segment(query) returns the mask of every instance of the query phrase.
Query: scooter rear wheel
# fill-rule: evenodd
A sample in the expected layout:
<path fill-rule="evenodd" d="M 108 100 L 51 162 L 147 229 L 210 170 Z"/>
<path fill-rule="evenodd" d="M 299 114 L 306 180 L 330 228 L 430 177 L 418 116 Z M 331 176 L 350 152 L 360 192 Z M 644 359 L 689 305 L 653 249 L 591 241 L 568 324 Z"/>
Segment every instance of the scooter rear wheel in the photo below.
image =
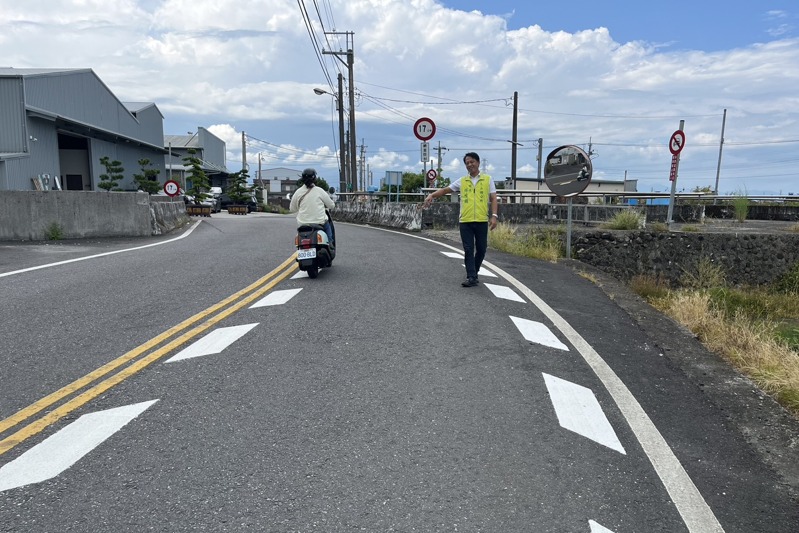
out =
<path fill-rule="evenodd" d="M 307 271 L 309 278 L 313 279 L 317 278 L 318 274 L 318 267 L 314 266 L 307 268 Z"/>

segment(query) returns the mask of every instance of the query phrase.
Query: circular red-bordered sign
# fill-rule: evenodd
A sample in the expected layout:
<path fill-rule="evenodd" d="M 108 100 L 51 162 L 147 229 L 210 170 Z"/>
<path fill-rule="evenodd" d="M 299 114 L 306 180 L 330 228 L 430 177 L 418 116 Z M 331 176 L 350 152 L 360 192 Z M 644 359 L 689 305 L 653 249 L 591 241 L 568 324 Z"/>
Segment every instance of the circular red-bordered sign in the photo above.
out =
<path fill-rule="evenodd" d="M 669 142 L 669 149 L 672 154 L 675 155 L 679 154 L 683 148 L 685 143 L 685 133 L 681 130 L 676 130 L 672 135 Z"/>
<path fill-rule="evenodd" d="M 179 183 L 173 180 L 169 180 L 165 182 L 163 189 L 166 194 L 171 197 L 178 196 L 180 189 Z"/>
<path fill-rule="evenodd" d="M 417 120 L 414 125 L 414 135 L 421 141 L 427 141 L 433 138 L 437 129 L 431 118 L 424 117 Z"/>

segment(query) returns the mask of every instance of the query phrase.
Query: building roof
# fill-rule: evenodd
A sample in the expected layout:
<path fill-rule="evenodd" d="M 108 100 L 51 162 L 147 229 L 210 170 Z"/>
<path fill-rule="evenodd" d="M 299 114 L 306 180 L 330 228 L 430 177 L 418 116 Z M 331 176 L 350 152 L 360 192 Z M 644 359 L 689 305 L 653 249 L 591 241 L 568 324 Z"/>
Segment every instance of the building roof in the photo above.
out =
<path fill-rule="evenodd" d="M 72 74 L 78 72 L 88 72 L 92 69 L 84 68 L 67 69 L 47 68 L 26 68 L 0 67 L 0 76 L 5 77 L 25 77 L 49 75 L 68 74 Z"/>
<path fill-rule="evenodd" d="M 190 148 L 199 148 L 199 141 L 196 134 L 189 135 L 164 135 L 164 145 L 168 147 L 171 143 L 172 148 L 179 148 L 183 147 Z"/>

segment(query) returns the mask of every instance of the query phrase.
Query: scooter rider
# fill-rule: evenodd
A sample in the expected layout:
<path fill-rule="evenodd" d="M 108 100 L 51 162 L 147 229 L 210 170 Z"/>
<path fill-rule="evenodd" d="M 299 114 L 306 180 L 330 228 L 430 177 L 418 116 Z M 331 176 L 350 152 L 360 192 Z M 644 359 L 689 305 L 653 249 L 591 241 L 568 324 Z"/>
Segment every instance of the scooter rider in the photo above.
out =
<path fill-rule="evenodd" d="M 301 186 L 291 197 L 290 212 L 297 213 L 297 220 L 298 226 L 309 224 L 315 224 L 323 226 L 331 245 L 335 245 L 332 228 L 327 216 L 326 209 L 333 209 L 336 205 L 325 190 L 315 185 L 317 174 L 314 168 L 306 168 L 302 173 L 300 180 Z"/>

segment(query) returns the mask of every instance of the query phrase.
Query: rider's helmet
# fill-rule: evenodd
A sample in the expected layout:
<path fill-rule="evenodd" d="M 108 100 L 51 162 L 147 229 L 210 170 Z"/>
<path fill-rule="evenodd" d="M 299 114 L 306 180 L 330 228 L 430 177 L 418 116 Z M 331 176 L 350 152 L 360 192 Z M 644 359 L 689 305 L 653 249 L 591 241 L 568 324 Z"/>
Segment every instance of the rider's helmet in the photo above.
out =
<path fill-rule="evenodd" d="M 313 184 L 316 180 L 317 174 L 314 168 L 306 168 L 302 173 L 301 180 L 307 187 Z"/>

